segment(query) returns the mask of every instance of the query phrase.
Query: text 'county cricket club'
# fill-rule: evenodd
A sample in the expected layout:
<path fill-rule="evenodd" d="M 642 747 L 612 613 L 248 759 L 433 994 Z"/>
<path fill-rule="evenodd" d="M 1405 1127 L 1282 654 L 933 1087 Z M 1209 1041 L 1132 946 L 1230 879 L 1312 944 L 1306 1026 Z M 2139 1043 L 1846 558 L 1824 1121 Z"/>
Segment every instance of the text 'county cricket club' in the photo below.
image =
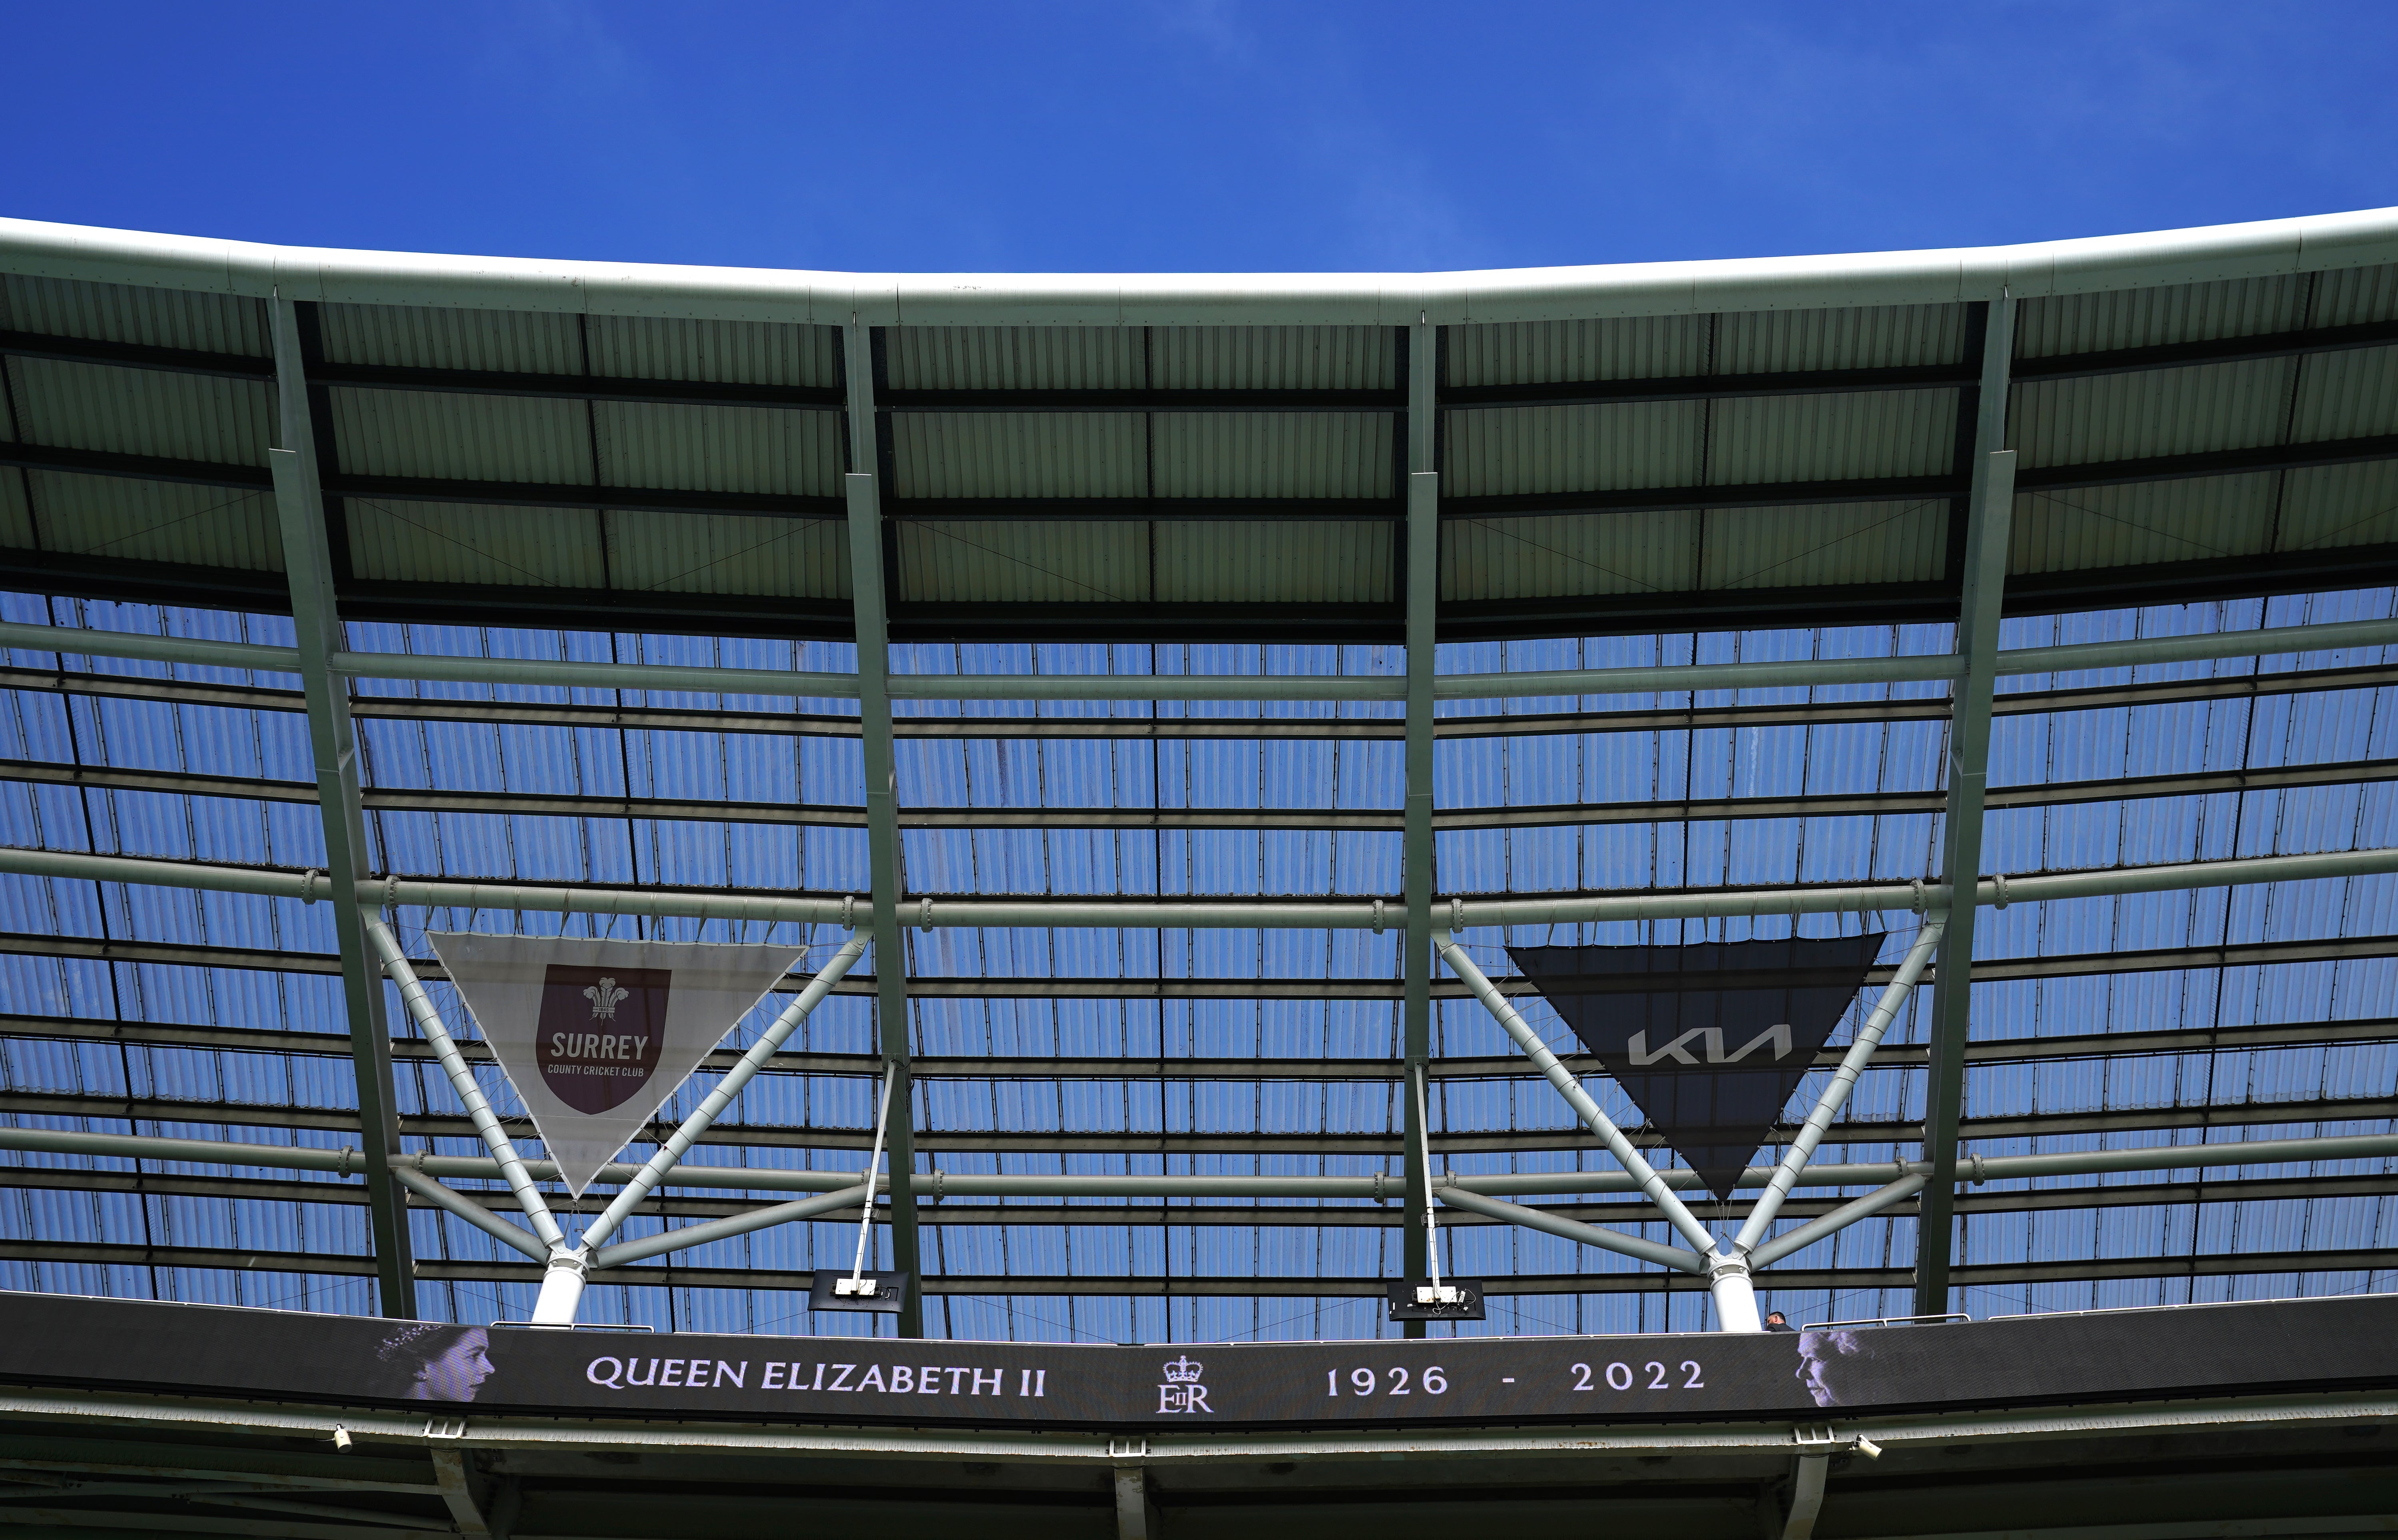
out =
<path fill-rule="evenodd" d="M 1204 1365 L 1185 1355 L 1162 1366 L 1165 1383 L 1158 1386 L 1160 1395 L 1157 1412 L 1163 1414 L 1182 1413 L 1214 1413 L 1206 1400 L 1207 1389 L 1201 1380 Z"/>
<path fill-rule="evenodd" d="M 646 1086 L 658 1065 L 669 992 L 670 970 L 624 969 L 603 972 L 592 968 L 552 964 L 546 971 L 535 1048 L 544 1082 L 562 1102 L 586 1113 L 604 1112 L 630 1099 Z"/>

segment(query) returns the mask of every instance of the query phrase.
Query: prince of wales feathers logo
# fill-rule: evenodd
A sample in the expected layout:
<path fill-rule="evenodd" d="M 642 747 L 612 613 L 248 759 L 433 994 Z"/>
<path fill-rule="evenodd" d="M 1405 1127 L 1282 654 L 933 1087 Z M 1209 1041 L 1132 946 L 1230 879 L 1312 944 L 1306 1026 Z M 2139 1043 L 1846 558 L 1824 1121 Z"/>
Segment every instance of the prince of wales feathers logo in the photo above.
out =
<path fill-rule="evenodd" d="M 629 991 L 619 985 L 615 978 L 604 975 L 593 985 L 585 987 L 580 993 L 592 1002 L 592 1015 L 595 1020 L 613 1021 L 619 1002 L 627 998 Z"/>
<path fill-rule="evenodd" d="M 1207 1388 L 1200 1382 L 1204 1365 L 1186 1355 L 1163 1364 L 1163 1373 L 1167 1383 L 1160 1386 L 1159 1413 L 1213 1413 L 1206 1401 Z"/>

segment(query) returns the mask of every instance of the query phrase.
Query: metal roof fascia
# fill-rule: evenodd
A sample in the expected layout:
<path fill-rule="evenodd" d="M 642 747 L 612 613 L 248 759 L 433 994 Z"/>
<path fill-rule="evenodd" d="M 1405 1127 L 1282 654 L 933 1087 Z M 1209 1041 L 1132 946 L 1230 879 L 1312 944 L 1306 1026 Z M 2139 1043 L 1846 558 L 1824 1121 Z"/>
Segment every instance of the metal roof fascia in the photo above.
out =
<path fill-rule="evenodd" d="M 862 275 L 373 252 L 284 247 L 0 219 L 0 271 L 61 278 L 249 295 L 357 302 L 828 324 L 1053 325 L 1394 325 L 1424 315 L 1440 324 L 1960 301 L 2010 290 L 2019 297 L 2198 282 L 2398 261 L 2398 208 L 1982 248 L 1415 275 Z"/>

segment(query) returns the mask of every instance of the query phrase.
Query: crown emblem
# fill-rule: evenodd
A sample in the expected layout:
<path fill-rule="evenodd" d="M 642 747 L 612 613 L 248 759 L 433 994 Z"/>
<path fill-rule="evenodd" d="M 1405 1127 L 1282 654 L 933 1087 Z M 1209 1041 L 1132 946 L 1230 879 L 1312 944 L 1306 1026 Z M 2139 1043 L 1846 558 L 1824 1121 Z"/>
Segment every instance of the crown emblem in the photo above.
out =
<path fill-rule="evenodd" d="M 1163 1372 L 1169 1384 L 1196 1384 L 1200 1379 L 1204 1366 L 1185 1356 L 1167 1362 L 1163 1366 Z"/>
<path fill-rule="evenodd" d="M 584 987 L 582 995 L 592 1003 L 592 1012 L 594 1020 L 613 1020 L 618 1003 L 627 998 L 629 992 L 619 985 L 613 977 L 602 976 L 596 985 Z"/>

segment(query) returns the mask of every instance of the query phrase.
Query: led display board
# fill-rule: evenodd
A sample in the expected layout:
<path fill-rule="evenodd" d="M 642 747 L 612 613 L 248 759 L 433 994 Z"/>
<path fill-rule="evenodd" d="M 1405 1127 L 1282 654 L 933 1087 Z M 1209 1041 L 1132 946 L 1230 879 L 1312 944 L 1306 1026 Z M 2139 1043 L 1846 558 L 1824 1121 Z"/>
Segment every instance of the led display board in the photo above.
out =
<path fill-rule="evenodd" d="M 2398 1298 L 2341 1298 L 2039 1316 L 1960 1324 L 1861 1327 L 1768 1334 L 1705 1333 L 1125 1346 L 680 1333 L 468 1326 L 249 1309 L 5 1292 L 0 1378 L 12 1383 L 479 1412 L 790 1422 L 1122 1428 L 1335 1426 L 1806 1417 L 1870 1412 L 2398 1386 Z"/>

